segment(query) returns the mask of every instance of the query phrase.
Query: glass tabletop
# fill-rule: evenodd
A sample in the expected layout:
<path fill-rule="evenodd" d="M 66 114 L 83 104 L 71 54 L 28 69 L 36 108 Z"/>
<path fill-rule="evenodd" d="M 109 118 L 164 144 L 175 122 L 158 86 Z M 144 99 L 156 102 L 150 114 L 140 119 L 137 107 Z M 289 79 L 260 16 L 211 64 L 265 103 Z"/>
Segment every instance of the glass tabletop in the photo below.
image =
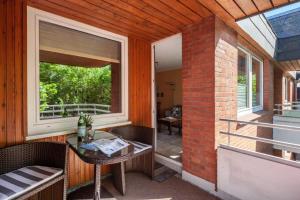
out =
<path fill-rule="evenodd" d="M 71 149 L 84 161 L 91 164 L 100 164 L 104 165 L 108 164 L 112 164 L 128 160 L 133 154 L 134 150 L 134 146 L 132 144 L 113 154 L 109 157 L 104 154 L 99 150 L 98 151 L 88 150 L 81 147 L 82 142 L 78 141 L 77 136 L 77 134 L 72 134 L 67 138 L 67 142 L 70 146 Z M 90 142 L 100 139 L 113 139 L 118 137 L 110 133 L 102 131 L 96 131 L 94 136 L 94 140 Z"/>

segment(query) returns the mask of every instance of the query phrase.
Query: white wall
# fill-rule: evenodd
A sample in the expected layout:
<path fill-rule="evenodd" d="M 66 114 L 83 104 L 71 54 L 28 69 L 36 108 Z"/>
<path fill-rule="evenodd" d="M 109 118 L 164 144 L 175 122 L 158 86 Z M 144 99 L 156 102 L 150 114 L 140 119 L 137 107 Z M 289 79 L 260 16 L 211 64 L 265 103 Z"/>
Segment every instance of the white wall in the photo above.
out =
<path fill-rule="evenodd" d="M 300 127 L 300 111 L 298 110 L 287 110 L 283 111 L 283 116 L 273 116 L 273 122 L 274 124 L 292 126 Z M 273 139 L 276 140 L 300 145 L 300 132 L 298 131 L 291 130 L 275 129 L 274 127 L 273 132 Z M 274 145 L 274 148 L 286 150 L 298 153 L 300 153 L 300 151 L 295 149 L 288 149 L 290 148 Z M 291 117 L 294 116 L 296 117 Z"/>
<path fill-rule="evenodd" d="M 286 161 L 281 159 L 252 152 L 246 153 L 246 151 L 240 150 L 234 150 L 233 148 L 225 147 L 218 147 L 218 193 L 221 194 L 224 199 L 258 200 L 300 200 L 300 164 L 292 161 Z M 268 158 L 268 159 L 261 158 L 263 157 Z"/>
<path fill-rule="evenodd" d="M 240 27 L 247 33 L 263 48 L 268 52 L 270 56 L 274 56 L 276 40 L 276 37 L 268 23 L 265 18 L 262 14 L 260 14 L 237 22 Z"/>

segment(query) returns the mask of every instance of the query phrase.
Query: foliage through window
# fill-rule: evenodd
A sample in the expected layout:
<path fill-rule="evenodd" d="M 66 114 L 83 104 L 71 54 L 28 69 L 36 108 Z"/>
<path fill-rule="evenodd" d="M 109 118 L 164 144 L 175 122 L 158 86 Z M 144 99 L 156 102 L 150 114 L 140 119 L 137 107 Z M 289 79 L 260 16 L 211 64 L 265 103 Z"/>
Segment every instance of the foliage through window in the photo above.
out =
<path fill-rule="evenodd" d="M 238 84 L 237 97 L 238 107 L 239 113 L 245 112 L 246 113 L 254 111 L 262 110 L 262 97 L 263 93 L 262 88 L 262 77 L 263 79 L 262 72 L 263 66 L 262 62 L 250 53 L 242 49 L 239 49 L 238 54 Z"/>
<path fill-rule="evenodd" d="M 45 12 L 34 8 L 28 7 L 27 18 L 27 34 L 28 38 L 27 47 L 27 67 L 27 75 L 28 131 L 28 135 L 38 134 L 42 134 L 51 132 L 56 133 L 73 132 L 77 127 L 78 116 L 81 112 L 90 114 L 94 120 L 93 127 L 105 127 L 113 124 L 128 123 L 128 39 L 127 37 L 116 34 L 50 13 Z"/>
<path fill-rule="evenodd" d="M 248 93 L 248 77 L 247 56 L 244 52 L 240 51 L 239 50 L 238 59 L 238 92 L 237 96 L 238 100 L 238 109 L 240 109 L 247 108 L 248 106 L 248 97 L 247 99 Z"/>
<path fill-rule="evenodd" d="M 120 106 L 115 103 L 112 106 L 112 97 L 118 103 L 120 95 L 115 95 L 116 91 L 120 91 L 120 79 L 120 64 L 120 43 L 108 39 L 102 38 L 64 27 L 45 22 L 40 22 L 40 64 L 39 68 L 40 80 L 39 84 L 40 90 L 40 120 L 60 118 L 77 117 L 81 112 L 96 115 L 108 114 L 115 112 L 120 112 Z M 112 67 L 117 71 L 117 73 L 112 73 Z"/>
<path fill-rule="evenodd" d="M 62 117 L 77 116 L 79 112 L 84 112 L 92 114 L 101 114 L 110 113 L 111 97 L 111 66 L 109 65 L 102 67 L 96 67 L 90 68 L 74 66 L 55 64 L 40 62 L 40 107 L 41 119 L 46 119 L 56 117 Z"/>

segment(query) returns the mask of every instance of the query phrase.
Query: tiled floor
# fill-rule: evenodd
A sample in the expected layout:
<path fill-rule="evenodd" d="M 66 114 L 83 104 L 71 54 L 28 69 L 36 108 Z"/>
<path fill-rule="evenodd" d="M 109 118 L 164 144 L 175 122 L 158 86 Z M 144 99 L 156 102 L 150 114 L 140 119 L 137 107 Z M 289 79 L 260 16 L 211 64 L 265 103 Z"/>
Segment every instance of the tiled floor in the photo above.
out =
<path fill-rule="evenodd" d="M 179 162 L 181 162 L 182 148 L 182 136 L 178 134 L 178 129 L 174 128 L 172 128 L 173 135 L 169 135 L 169 133 L 167 129 L 167 127 L 162 127 L 161 132 L 158 132 L 157 137 L 157 153 L 158 153 L 166 157 L 170 158 Z"/>
<path fill-rule="evenodd" d="M 117 192 L 112 183 L 109 179 L 104 181 L 104 187 L 115 197 L 109 198 L 103 198 L 106 200 L 217 200 L 218 198 L 182 180 L 180 177 L 174 176 L 165 181 L 161 183 L 152 180 L 146 176 L 140 173 L 126 173 L 126 195 L 123 196 Z"/>

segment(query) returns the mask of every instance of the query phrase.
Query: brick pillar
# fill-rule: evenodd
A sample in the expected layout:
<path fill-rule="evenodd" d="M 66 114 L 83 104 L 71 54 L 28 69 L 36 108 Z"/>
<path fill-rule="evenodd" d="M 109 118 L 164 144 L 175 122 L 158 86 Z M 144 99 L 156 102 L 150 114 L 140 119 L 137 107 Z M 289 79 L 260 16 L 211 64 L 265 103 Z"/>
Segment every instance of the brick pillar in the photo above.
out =
<path fill-rule="evenodd" d="M 263 101 L 263 107 L 265 111 L 273 111 L 274 105 L 274 78 L 273 80 L 274 74 L 274 69 L 272 65 L 268 59 L 264 59 L 263 70 L 263 87 L 264 91 Z"/>
<path fill-rule="evenodd" d="M 296 82 L 297 81 L 293 80 L 293 86 L 292 90 L 293 90 L 292 100 L 293 102 L 298 101 L 296 99 L 297 91 Z"/>
<path fill-rule="evenodd" d="M 187 27 L 183 32 L 183 67 L 182 71 L 183 87 L 183 170 L 188 173 L 215 184 L 216 180 L 217 165 L 216 146 L 218 139 L 218 133 L 221 125 L 218 121 L 220 117 L 232 118 L 236 118 L 236 109 L 237 105 L 236 100 L 237 76 L 237 34 L 220 20 L 213 16 L 204 19 L 199 23 Z"/>
<path fill-rule="evenodd" d="M 293 102 L 294 100 L 294 82 L 293 78 L 290 78 L 289 81 L 289 102 Z"/>
<path fill-rule="evenodd" d="M 284 88 L 283 75 L 283 71 L 280 69 L 276 67 L 275 69 L 274 67 L 274 104 L 282 104 L 284 101 Z"/>
<path fill-rule="evenodd" d="M 111 112 L 116 113 L 122 112 L 121 111 L 121 73 L 120 64 L 116 63 L 112 63 L 114 64 L 111 64 L 111 80 L 112 84 L 111 89 Z"/>

